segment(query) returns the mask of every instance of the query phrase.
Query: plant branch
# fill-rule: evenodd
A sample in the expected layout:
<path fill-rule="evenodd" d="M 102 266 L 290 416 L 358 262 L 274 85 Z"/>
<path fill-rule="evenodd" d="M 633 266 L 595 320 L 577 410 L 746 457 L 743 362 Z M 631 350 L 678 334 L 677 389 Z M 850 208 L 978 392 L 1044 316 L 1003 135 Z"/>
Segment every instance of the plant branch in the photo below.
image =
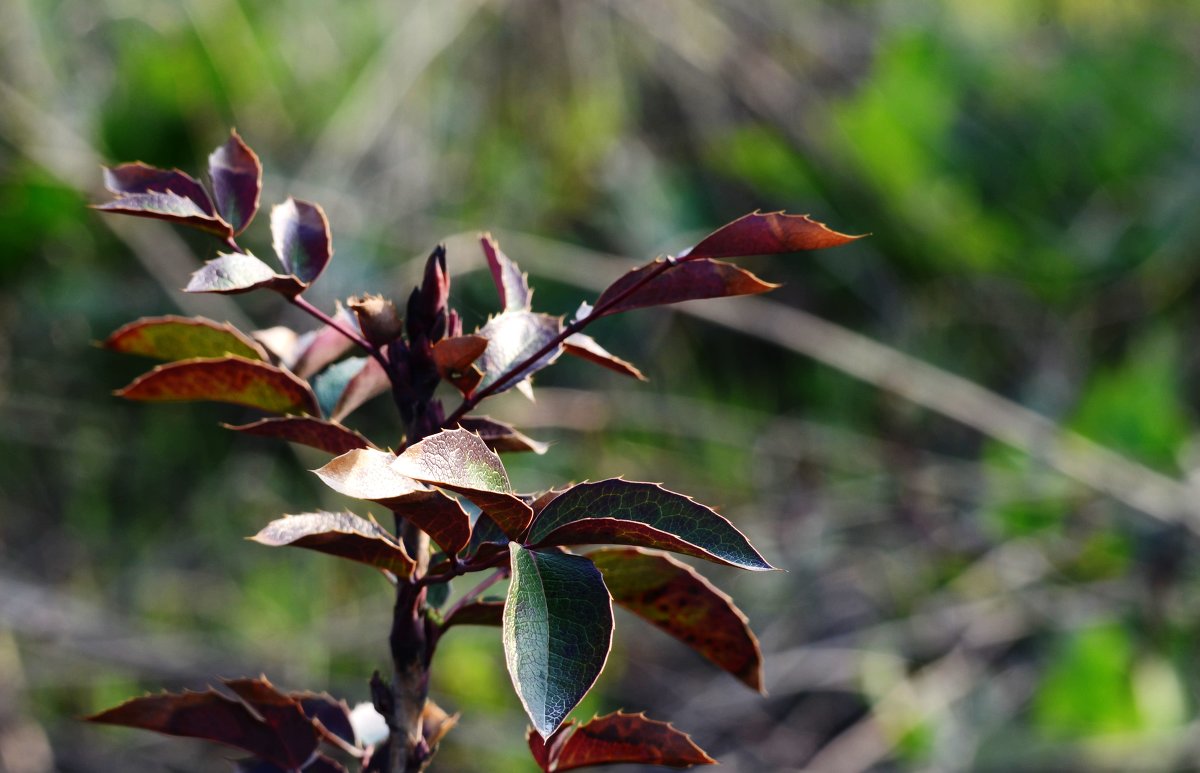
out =
<path fill-rule="evenodd" d="M 451 415 L 443 422 L 443 427 L 452 427 L 484 399 L 502 390 L 520 374 L 543 357 L 553 351 L 572 335 L 579 332 L 629 296 L 683 261 L 668 255 L 661 264 L 647 272 L 643 277 L 618 294 L 592 309 L 588 316 L 576 320 L 567 326 L 549 342 L 534 353 L 517 364 L 511 367 L 487 387 L 472 394 L 464 399 Z"/>
<path fill-rule="evenodd" d="M 334 319 L 299 295 L 287 298 L 292 304 L 338 332 L 365 350 L 378 362 L 385 372 L 390 374 L 387 361 L 383 356 L 379 348 L 370 343 L 358 333 Z"/>

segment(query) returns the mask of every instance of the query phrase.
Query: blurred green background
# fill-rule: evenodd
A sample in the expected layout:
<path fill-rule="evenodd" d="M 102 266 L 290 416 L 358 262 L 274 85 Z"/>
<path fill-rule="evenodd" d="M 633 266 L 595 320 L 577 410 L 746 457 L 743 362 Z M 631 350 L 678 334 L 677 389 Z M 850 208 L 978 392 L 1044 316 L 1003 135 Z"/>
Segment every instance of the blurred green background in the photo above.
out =
<path fill-rule="evenodd" d="M 98 165 L 136 159 L 196 172 L 234 125 L 266 164 L 265 206 L 292 194 L 322 202 L 331 217 L 337 256 L 312 298 L 322 306 L 363 289 L 404 297 L 431 246 L 447 239 L 458 304 L 470 329 L 498 307 L 472 235 L 489 228 L 534 280 L 538 310 L 566 314 L 634 261 L 681 249 L 712 228 L 756 208 L 802 212 L 867 239 L 837 250 L 746 262 L 783 288 L 771 296 L 628 314 L 591 331 L 614 353 L 638 363 L 652 380 L 643 386 L 575 361 L 543 373 L 536 406 L 505 396 L 487 411 L 555 444 L 550 455 L 505 457 L 519 489 L 611 475 L 658 481 L 720 507 L 784 573 L 749 575 L 699 567 L 740 602 L 764 643 L 768 697 L 755 696 L 675 642 L 622 614 L 612 661 L 581 715 L 623 707 L 673 721 L 732 770 L 1192 770 L 1200 747 L 1200 591 L 1197 411 L 1200 252 L 1200 5 L 1126 0 L 940 0 L 933 2 L 394 0 L 259 2 L 231 0 L 5 0 L 0 5 L 0 666 L 0 772 L 221 770 L 230 753 L 187 741 L 82 725 L 76 718 L 150 689 L 198 687 L 219 676 L 265 673 L 276 683 L 366 701 L 370 671 L 385 667 L 389 590 L 370 570 L 301 551 L 273 551 L 241 540 L 278 515 L 344 504 L 307 473 L 323 456 L 225 432 L 215 424 L 251 418 L 230 406 L 122 404 L 109 395 L 148 365 L 94 348 L 93 341 L 140 314 L 197 313 L 251 327 L 309 324 L 271 298 L 195 298 L 177 292 L 214 242 L 152 221 L 102 219 L 85 204 L 104 199 Z M 435 661 L 434 699 L 464 719 L 443 745 L 437 770 L 528 771 L 521 717 L 493 629 L 456 629 Z M 385 444 L 398 432 L 387 401 L 376 401 L 351 420 Z M 261 255 L 270 251 L 263 218 L 244 239 Z"/>

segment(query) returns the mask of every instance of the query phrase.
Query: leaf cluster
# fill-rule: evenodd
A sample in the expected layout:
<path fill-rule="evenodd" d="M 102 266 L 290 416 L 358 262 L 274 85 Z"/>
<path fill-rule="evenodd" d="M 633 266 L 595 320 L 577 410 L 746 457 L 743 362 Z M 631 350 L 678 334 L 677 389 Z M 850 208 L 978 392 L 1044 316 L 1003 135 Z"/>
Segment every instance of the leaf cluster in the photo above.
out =
<path fill-rule="evenodd" d="M 147 401 L 209 400 L 239 405 L 267 414 L 251 423 L 225 426 L 234 431 L 311 446 L 334 457 L 314 472 L 332 491 L 392 511 L 397 529 L 390 531 L 369 515 L 321 511 L 283 516 L 251 538 L 262 545 L 298 547 L 365 564 L 385 577 L 421 619 L 422 667 L 427 668 L 440 638 L 457 625 L 499 625 L 511 680 L 532 724 L 529 748 L 544 771 L 620 762 L 684 766 L 713 762 L 681 732 L 641 715 L 618 713 L 577 725 L 567 718 L 593 685 L 607 660 L 613 633 L 614 602 L 683 642 L 751 688 L 762 691 L 761 655 L 746 618 L 728 597 L 670 552 L 751 571 L 773 569 L 737 528 L 711 508 L 655 483 L 611 479 L 528 493 L 514 491 L 499 452 L 548 453 L 548 447 L 505 423 L 473 413 L 482 401 L 513 388 L 532 396 L 534 376 L 566 353 L 639 380 L 644 374 L 582 331 L 613 314 L 684 301 L 762 293 L 775 287 L 725 258 L 833 247 L 853 240 L 803 216 L 755 212 L 729 224 L 677 255 L 661 257 L 619 277 L 591 303 L 583 302 L 572 318 L 536 311 L 528 278 L 489 234 L 478 240 L 500 298 L 500 310 L 471 333 L 450 303 L 451 284 L 444 247 L 435 248 L 404 304 L 377 294 L 353 297 L 327 315 L 303 297 L 334 256 L 330 226 L 320 205 L 291 198 L 272 208 L 269 226 L 279 271 L 237 244 L 259 209 L 263 174 L 258 158 L 235 132 L 209 157 L 209 187 L 184 172 L 128 163 L 104 171 L 113 199 L 98 210 L 165 220 L 213 234 L 227 249 L 193 273 L 185 292 L 218 293 L 275 292 L 320 323 L 306 332 L 281 327 L 245 332 L 212 320 L 169 316 L 138 319 L 116 331 L 104 343 L 110 349 L 165 361 L 116 393 L 123 398 Z M 340 771 L 354 759 L 366 770 L 388 770 L 401 730 L 395 718 L 396 695 L 376 677 L 373 702 L 393 732 L 378 753 L 355 734 L 344 705 L 326 696 L 280 692 L 264 679 L 225 681 L 231 696 L 216 691 L 140 697 L 91 719 L 230 744 L 253 755 L 241 770 Z M 395 403 L 404 434 L 394 448 L 373 441 L 342 423 L 357 407 L 387 393 Z M 409 740 L 408 759 L 423 768 L 455 720 L 426 700 L 420 708 L 423 738 Z M 463 574 L 489 573 L 477 588 L 443 609 L 448 583 Z M 508 579 L 504 599 L 484 597 L 489 586 Z M 439 394 L 458 393 L 458 406 L 447 412 Z"/>

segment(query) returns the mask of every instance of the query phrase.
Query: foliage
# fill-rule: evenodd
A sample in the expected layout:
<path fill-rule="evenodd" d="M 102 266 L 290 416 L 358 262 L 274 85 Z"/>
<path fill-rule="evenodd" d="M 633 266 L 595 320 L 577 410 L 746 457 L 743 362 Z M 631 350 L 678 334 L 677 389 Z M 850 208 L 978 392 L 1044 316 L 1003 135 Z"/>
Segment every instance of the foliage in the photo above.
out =
<path fill-rule="evenodd" d="M 620 276 L 570 319 L 534 311 L 527 277 L 488 234 L 479 240 L 503 308 L 472 333 L 464 333 L 462 318 L 451 305 L 446 250 L 436 247 L 403 308 L 381 295 L 357 296 L 328 316 L 303 296 L 334 256 L 329 222 L 319 205 L 291 198 L 271 209 L 270 232 L 280 271 L 240 247 L 236 239 L 254 220 L 262 194 L 262 168 L 256 155 L 235 132 L 208 159 L 212 194 L 188 173 L 135 163 L 105 169 L 105 184 L 114 196 L 100 211 L 164 220 L 215 235 L 227 249 L 194 273 L 184 292 L 230 294 L 273 291 L 324 325 L 308 335 L 277 328 L 249 333 L 204 318 L 154 317 L 131 322 L 106 339 L 108 349 L 167 360 L 116 393 L 132 401 L 224 401 L 277 415 L 230 429 L 308 445 L 334 455 L 315 475 L 335 492 L 392 510 L 396 533 L 352 512 L 290 514 L 267 525 L 253 539 L 262 545 L 301 547 L 372 566 L 395 587 L 396 601 L 391 631 L 392 679 L 372 678 L 373 705 L 390 730 L 386 740 L 371 736 L 345 704 L 326 696 L 280 691 L 264 678 L 223 680 L 232 696 L 213 690 L 137 697 L 90 719 L 216 741 L 251 753 L 239 770 L 344 771 L 349 763 L 370 771 L 423 770 L 456 720 L 428 700 L 429 666 L 440 639 L 453 625 L 501 625 L 509 675 L 531 722 L 530 752 L 546 772 L 627 761 L 681 767 L 714 762 L 683 733 L 640 714 L 615 713 L 579 725 L 568 719 L 603 670 L 612 643 L 614 601 L 684 642 L 752 688 L 761 691 L 761 655 L 744 613 L 696 571 L 659 551 L 668 551 L 754 572 L 773 568 L 732 524 L 716 511 L 657 484 L 608 478 L 528 494 L 515 492 L 498 451 L 551 452 L 506 424 L 471 414 L 485 399 L 514 388 L 532 396 L 532 377 L 566 353 L 640 380 L 640 371 L 582 332 L 595 321 L 622 312 L 685 301 L 763 293 L 775 287 L 723 258 L 827 248 L 854 240 L 804 216 L 756 212 L 734 221 L 675 256 L 662 257 Z M 390 393 L 403 423 L 403 439 L 388 451 L 341 423 L 356 407 Z M 476 588 L 442 610 L 450 580 L 469 573 L 488 573 Z M 461 396 L 458 406 L 447 414 L 438 390 L 443 383 Z M 503 603 L 481 597 L 490 586 L 509 580 Z M 572 548 L 622 544 L 579 554 Z"/>

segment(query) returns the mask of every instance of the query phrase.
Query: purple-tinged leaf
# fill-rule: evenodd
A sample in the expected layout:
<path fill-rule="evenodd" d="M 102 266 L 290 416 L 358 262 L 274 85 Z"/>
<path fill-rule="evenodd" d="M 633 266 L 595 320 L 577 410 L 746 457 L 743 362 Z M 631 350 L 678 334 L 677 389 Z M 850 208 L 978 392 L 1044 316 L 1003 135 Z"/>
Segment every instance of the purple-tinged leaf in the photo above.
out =
<path fill-rule="evenodd" d="M 204 692 L 165 693 L 132 699 L 118 706 L 87 718 L 92 722 L 145 729 L 165 734 L 209 740 L 242 749 L 286 769 L 298 767 L 317 747 L 316 732 L 312 732 L 311 745 L 305 738 L 295 739 L 281 737 L 277 729 L 263 720 L 260 714 L 241 701 L 227 697 L 211 689 Z"/>
<path fill-rule="evenodd" d="M 487 514 L 511 538 L 520 535 L 528 526 L 533 514 L 529 506 L 514 494 L 506 472 L 499 458 L 477 435 L 462 429 L 441 431 L 409 447 L 392 461 L 392 469 L 399 474 L 460 493 Z"/>
<path fill-rule="evenodd" d="M 637 367 L 630 363 L 611 354 L 592 338 L 582 333 L 575 333 L 568 337 L 563 344 L 565 353 L 584 359 L 623 375 L 629 376 L 641 381 L 648 380 Z"/>
<path fill-rule="evenodd" d="M 220 215 L 232 228 L 235 236 L 241 233 L 250 223 L 258 210 L 262 184 L 262 166 L 257 156 L 243 141 L 235 130 L 231 130 L 229 139 L 209 155 L 209 172 L 213 187 L 216 208 Z"/>
<path fill-rule="evenodd" d="M 294 276 L 278 274 L 255 256 L 245 253 L 220 253 L 217 258 L 206 262 L 204 266 L 193 273 L 184 291 L 191 293 L 239 294 L 259 289 L 269 289 L 289 297 L 298 296 L 306 287 Z"/>
<path fill-rule="evenodd" d="M 527 544 L 536 547 L 555 545 L 620 544 L 663 549 L 753 571 L 765 571 L 773 569 L 730 522 L 711 509 L 686 496 L 667 490 L 656 484 L 611 479 L 598 482 L 578 484 L 561 493 L 542 509 L 530 529 Z"/>
<path fill-rule="evenodd" d="M 285 270 L 299 278 L 306 285 L 311 284 L 323 271 L 332 255 L 331 237 L 327 218 L 319 205 L 289 197 L 285 202 L 274 207 L 271 214 L 271 227 L 274 248 Z"/>
<path fill-rule="evenodd" d="M 267 418 L 245 425 L 235 426 L 226 424 L 221 425 L 228 429 L 256 436 L 276 438 L 316 448 L 337 456 L 354 449 L 373 448 L 372 444 L 360 434 L 338 423 L 312 417 L 296 417 Z"/>
<path fill-rule="evenodd" d="M 476 363 L 484 375 L 477 389 L 488 387 L 511 369 L 528 359 L 554 340 L 562 331 L 562 318 L 525 311 L 509 311 L 492 318 L 477 333 L 488 340 L 487 347 Z M 506 381 L 501 391 L 505 391 L 554 362 L 562 351 L 562 345 L 555 347 Z"/>
<path fill-rule="evenodd" d="M 169 315 L 158 317 L 145 317 L 124 325 L 108 337 L 103 344 L 107 349 L 170 361 L 199 357 L 210 358 L 231 354 L 254 360 L 268 360 L 267 354 L 259 344 L 227 323 L 220 323 L 201 317 L 190 318 Z"/>
<path fill-rule="evenodd" d="M 553 734 L 592 686 L 603 668 L 610 648 L 613 626 L 612 603 L 599 572 L 587 558 L 569 554 L 531 550 L 510 542 L 511 579 L 503 614 L 502 635 L 508 670 L 519 698 L 538 733 L 544 738 Z"/>
<path fill-rule="evenodd" d="M 531 730 L 527 738 L 533 758 L 545 773 L 555 773 L 600 765 L 637 764 L 682 768 L 717 763 L 691 740 L 689 735 L 678 730 L 668 723 L 649 719 L 643 714 L 630 714 L 618 711 L 579 725 L 572 721 L 564 724 L 562 730 L 547 742 Z"/>
<path fill-rule="evenodd" d="M 332 489 L 347 496 L 378 503 L 401 515 L 426 532 L 448 554 L 453 555 L 466 546 L 470 538 L 470 518 L 454 500 L 395 469 L 392 463 L 396 457 L 387 452 L 370 449 L 358 449 L 339 456 L 314 472 Z"/>
<path fill-rule="evenodd" d="M 193 199 L 171 192 L 149 192 L 122 195 L 113 201 L 93 206 L 94 209 L 106 212 L 159 219 L 199 229 L 213 234 L 224 239 L 232 237 L 232 231 L 228 224 L 215 215 L 205 211 Z"/>
<path fill-rule="evenodd" d="M 780 286 L 762 280 L 747 271 L 729 263 L 707 259 L 700 259 L 678 262 L 647 281 L 646 277 L 661 270 L 665 261 L 659 259 L 624 274 L 602 292 L 595 305 L 593 313 L 604 316 L 636 309 L 693 300 L 764 293 Z"/>
<path fill-rule="evenodd" d="M 316 399 L 307 383 L 288 372 L 272 365 L 235 356 L 219 358 L 200 358 L 181 361 L 159 366 L 135 380 L 114 394 L 127 399 L 146 401 L 211 401 L 231 403 L 282 414 L 296 413 L 317 414 L 318 410 Z"/>
<path fill-rule="evenodd" d="M 432 352 L 435 365 L 441 378 L 455 386 L 465 395 L 470 395 L 483 378 L 483 373 L 472 364 L 483 354 L 488 345 L 488 340 L 481 335 L 466 335 L 442 339 L 433 345 Z"/>
<path fill-rule="evenodd" d="M 443 623 L 443 630 L 456 625 L 493 626 L 498 627 L 502 625 L 504 605 L 504 601 L 476 601 L 458 608 Z"/>
<path fill-rule="evenodd" d="M 335 363 L 327 368 L 312 381 L 322 412 L 334 422 L 339 422 L 367 401 L 389 390 L 390 382 L 386 373 L 373 357 L 354 357 Z"/>
<path fill-rule="evenodd" d="M 348 512 L 337 513 L 323 512 L 289 515 L 271 522 L 251 539 L 261 544 L 274 547 L 290 545 L 309 549 L 387 570 L 403 579 L 410 576 L 415 564 L 402 545 L 373 520 L 366 520 Z"/>
<path fill-rule="evenodd" d="M 545 454 L 549 447 L 548 443 L 540 442 L 526 436 L 507 423 L 486 417 L 466 417 L 458 421 L 459 426 L 471 432 L 478 434 L 487 446 L 497 453 L 509 451 L 516 452 L 531 451 L 539 455 Z"/>
<path fill-rule="evenodd" d="M 480 239 L 482 248 L 505 311 L 527 311 L 531 308 L 532 292 L 529 286 L 527 274 L 522 273 L 516 264 L 501 251 L 497 242 L 490 234 L 483 234 Z"/>
<path fill-rule="evenodd" d="M 729 597 L 689 566 L 670 556 L 637 548 L 608 548 L 587 553 L 604 577 L 605 583 L 615 602 L 686 644 L 756 691 L 762 691 L 762 657 L 757 640 L 750 628 L 748 619 Z"/>
<path fill-rule="evenodd" d="M 755 212 L 742 217 L 718 229 L 693 247 L 680 253 L 679 259 L 720 258 L 785 253 L 828 248 L 842 245 L 862 237 L 839 233 L 805 215 L 787 215 L 782 212 L 767 213 Z"/>
<path fill-rule="evenodd" d="M 327 693 L 317 693 L 306 691 L 292 691 L 287 696 L 299 704 L 307 717 L 320 725 L 319 729 L 323 729 L 325 738 L 353 754 L 358 754 L 356 734 L 350 719 L 350 709 L 345 701 L 336 699 Z M 343 743 L 351 748 L 346 749 Z M 336 741 L 329 736 L 336 737 Z"/>
<path fill-rule="evenodd" d="M 468 545 L 463 552 L 464 558 L 479 561 L 491 560 L 501 554 L 507 555 L 509 538 L 497 524 L 488 516 L 480 511 L 476 516 L 472 524 L 472 529 Z"/>
<path fill-rule="evenodd" d="M 212 217 L 217 213 L 207 192 L 197 179 L 177 169 L 166 170 L 153 167 L 140 162 L 135 162 L 104 169 L 104 177 L 105 187 L 120 199 L 125 196 L 152 193 L 170 193 L 191 200 L 201 212 Z"/>

